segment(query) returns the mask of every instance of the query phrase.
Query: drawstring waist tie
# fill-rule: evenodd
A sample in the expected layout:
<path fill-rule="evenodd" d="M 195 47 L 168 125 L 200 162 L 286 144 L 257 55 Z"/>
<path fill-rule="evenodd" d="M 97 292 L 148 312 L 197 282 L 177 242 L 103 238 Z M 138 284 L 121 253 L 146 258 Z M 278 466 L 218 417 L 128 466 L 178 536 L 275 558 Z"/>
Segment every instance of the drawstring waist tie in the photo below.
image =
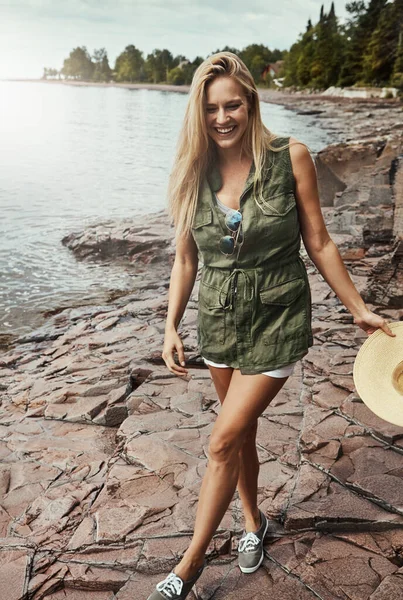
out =
<path fill-rule="evenodd" d="M 235 268 L 225 279 L 220 287 L 219 298 L 219 304 L 224 309 L 233 309 L 233 304 L 234 296 L 237 290 L 237 281 L 238 275 L 242 275 L 244 278 L 244 295 L 243 297 L 245 301 L 251 301 L 254 296 L 254 288 L 253 283 L 245 270 L 240 268 Z M 224 302 L 222 302 L 222 295 L 225 294 L 224 298 Z"/>
<path fill-rule="evenodd" d="M 244 290 L 243 299 L 248 302 L 252 301 L 255 295 L 254 283 L 250 276 L 252 275 L 253 279 L 257 273 L 267 271 L 268 269 L 267 265 L 266 265 L 256 267 L 243 269 L 241 268 L 234 268 L 219 287 L 219 293 L 218 300 L 220 307 L 226 310 L 228 309 L 232 310 L 235 294 L 237 291 L 237 286 L 238 274 L 244 277 Z M 303 268 L 305 269 L 302 258 L 299 254 L 297 255 L 290 256 L 283 260 L 277 260 L 273 270 L 277 270 L 293 262 L 300 262 Z M 253 273 L 248 276 L 248 271 Z M 203 266 L 209 268 L 206 264 Z"/>

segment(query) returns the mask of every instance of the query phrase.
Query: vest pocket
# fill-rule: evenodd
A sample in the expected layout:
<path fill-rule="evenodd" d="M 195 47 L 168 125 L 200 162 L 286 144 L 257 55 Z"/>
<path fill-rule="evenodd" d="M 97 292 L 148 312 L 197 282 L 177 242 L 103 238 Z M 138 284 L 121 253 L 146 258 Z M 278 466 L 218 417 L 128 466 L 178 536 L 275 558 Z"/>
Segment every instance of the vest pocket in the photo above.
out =
<path fill-rule="evenodd" d="M 198 300 L 198 332 L 201 354 L 204 351 L 212 353 L 217 352 L 218 347 L 225 343 L 225 330 L 226 310 L 220 305 L 219 298 L 219 289 L 209 285 L 200 281 Z"/>
<path fill-rule="evenodd" d="M 267 192 L 263 192 L 263 200 L 257 196 L 256 200 L 263 213 L 270 216 L 285 216 L 296 204 L 294 194 L 292 191 L 279 193 L 272 195 L 266 191 Z"/>
<path fill-rule="evenodd" d="M 291 280 L 274 285 L 269 288 L 260 290 L 259 293 L 261 300 L 263 304 L 270 304 L 288 306 L 294 302 L 306 286 L 305 281 L 303 277 L 298 277 Z"/>
<path fill-rule="evenodd" d="M 294 277 L 293 279 L 274 285 L 266 289 L 261 289 L 259 292 L 261 302 L 259 310 L 260 313 L 258 318 L 260 335 L 264 345 L 271 345 L 287 340 L 304 333 L 307 325 L 307 295 L 308 293 L 306 281 L 303 277 Z"/>
<path fill-rule="evenodd" d="M 193 222 L 192 229 L 197 229 L 212 222 L 212 208 L 209 208 L 205 209 L 197 210 L 195 217 Z"/>

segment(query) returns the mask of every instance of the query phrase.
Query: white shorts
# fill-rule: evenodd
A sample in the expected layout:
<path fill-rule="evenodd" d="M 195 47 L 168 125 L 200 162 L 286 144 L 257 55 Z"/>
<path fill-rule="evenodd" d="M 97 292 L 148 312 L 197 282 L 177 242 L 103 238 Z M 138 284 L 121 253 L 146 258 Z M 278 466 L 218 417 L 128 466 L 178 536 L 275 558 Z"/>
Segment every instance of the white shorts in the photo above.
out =
<path fill-rule="evenodd" d="M 277 369 L 269 371 L 264 372 L 260 373 L 262 374 L 276 378 L 288 377 L 293 373 L 295 366 L 298 362 L 294 362 L 287 365 Z M 203 357 L 202 357 L 205 363 L 212 366 L 220 368 L 228 368 L 228 365 L 221 363 L 216 363 Z"/>

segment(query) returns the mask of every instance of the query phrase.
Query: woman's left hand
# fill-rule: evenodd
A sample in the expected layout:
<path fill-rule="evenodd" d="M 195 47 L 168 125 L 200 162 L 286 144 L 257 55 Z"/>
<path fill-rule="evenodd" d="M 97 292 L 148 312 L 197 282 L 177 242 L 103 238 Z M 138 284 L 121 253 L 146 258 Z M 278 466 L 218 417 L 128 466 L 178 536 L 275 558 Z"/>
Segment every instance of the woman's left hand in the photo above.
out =
<path fill-rule="evenodd" d="M 373 333 L 378 329 L 382 329 L 385 333 L 392 337 L 397 336 L 392 331 L 388 325 L 388 323 L 385 319 L 369 310 L 367 310 L 358 316 L 354 316 L 354 323 L 362 329 L 369 335 Z"/>

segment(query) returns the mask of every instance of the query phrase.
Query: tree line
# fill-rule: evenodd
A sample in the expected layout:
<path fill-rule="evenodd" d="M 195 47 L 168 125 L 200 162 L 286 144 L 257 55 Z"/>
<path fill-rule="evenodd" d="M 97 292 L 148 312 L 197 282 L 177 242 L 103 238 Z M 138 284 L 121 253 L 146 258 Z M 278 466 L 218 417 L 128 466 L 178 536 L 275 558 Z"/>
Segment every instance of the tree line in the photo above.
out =
<path fill-rule="evenodd" d="M 192 62 L 183 55 L 173 56 L 168 49 L 156 49 L 145 58 L 140 50 L 133 45 L 128 45 L 115 61 L 114 70 L 110 68 L 107 52 L 104 47 L 94 51 L 92 57 L 85 46 L 75 48 L 70 53 L 69 57 L 64 60 L 63 66 L 60 70 L 45 68 L 43 78 L 61 78 L 85 81 L 106 82 L 111 81 L 137 83 L 166 83 L 176 85 L 189 85 L 198 66 L 203 62 L 204 58 L 198 55 Z M 263 74 L 264 68 L 269 64 L 282 58 L 283 52 L 277 49 L 271 52 L 265 45 L 252 44 L 241 51 L 227 46 L 221 50 L 234 52 L 241 57 L 250 69 L 257 82 L 261 85 L 270 85 L 271 79 L 270 74 Z"/>
<path fill-rule="evenodd" d="M 293 85 L 323 89 L 333 85 L 342 87 L 356 85 L 386 86 L 391 85 L 403 90 L 403 0 L 370 0 L 367 5 L 363 0 L 347 3 L 346 7 L 349 17 L 345 24 L 340 24 L 335 12 L 334 3 L 332 3 L 329 13 L 325 13 L 322 5 L 318 22 L 314 26 L 309 19 L 305 31 L 291 47 L 285 58 L 284 72 L 286 85 Z"/>
<path fill-rule="evenodd" d="M 306 28 L 289 50 L 271 50 L 263 44 L 252 44 L 242 50 L 226 46 L 220 50 L 235 52 L 243 61 L 251 72 L 257 85 L 271 87 L 275 85 L 269 67 L 273 63 L 277 63 L 275 74 L 285 86 L 294 86 L 301 88 L 325 89 L 332 85 L 343 87 L 353 85 L 394 86 L 403 91 L 403 0 L 359 0 L 347 3 L 346 7 L 349 17 L 345 23 L 340 23 L 333 2 L 327 14 L 321 6 L 319 19 L 315 25 L 309 18 Z M 190 84 L 195 71 L 204 59 L 198 55 L 192 62 L 182 55 L 175 56 L 167 49 L 156 49 L 145 57 L 142 51 L 131 44 L 116 58 L 114 68 L 110 67 L 106 48 L 95 50 L 91 56 L 85 46 L 74 48 L 60 70 L 45 68 L 43 78 L 55 77 L 85 81 L 103 82 L 166 83 L 177 85 Z"/>

